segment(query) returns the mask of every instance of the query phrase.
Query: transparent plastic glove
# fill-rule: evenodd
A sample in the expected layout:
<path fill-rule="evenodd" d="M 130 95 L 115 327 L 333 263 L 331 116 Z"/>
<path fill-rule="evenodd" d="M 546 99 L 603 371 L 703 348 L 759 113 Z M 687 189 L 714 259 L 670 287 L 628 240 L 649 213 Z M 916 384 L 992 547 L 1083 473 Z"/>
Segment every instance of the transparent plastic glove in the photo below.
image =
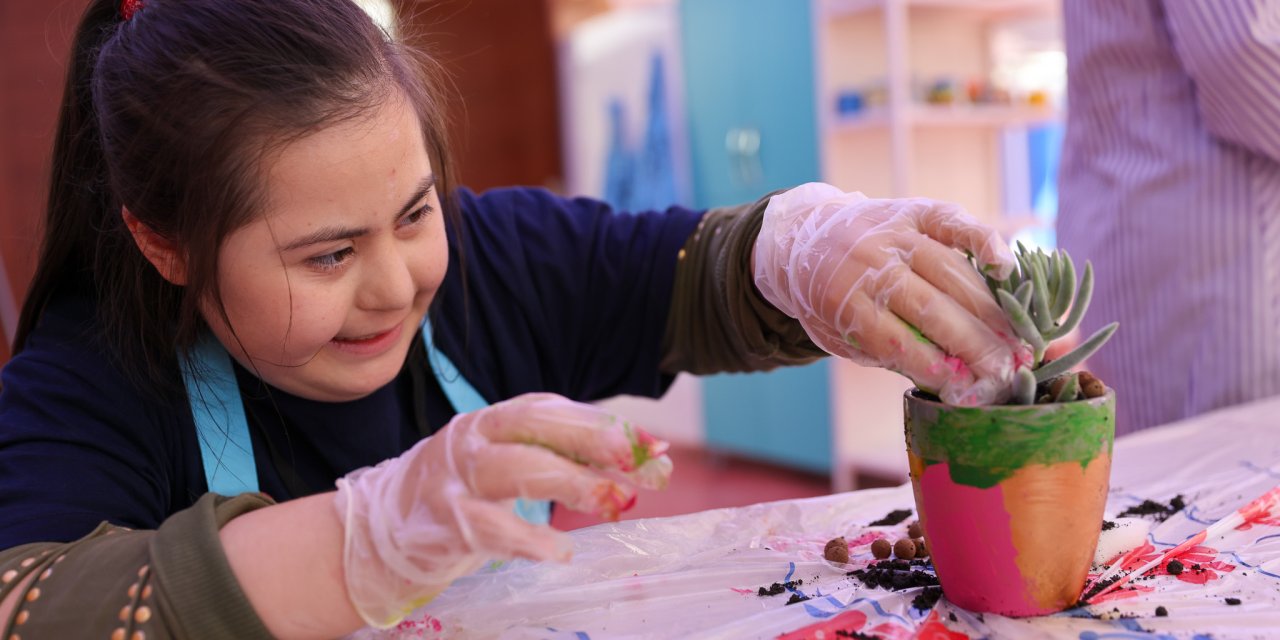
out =
<path fill-rule="evenodd" d="M 895 370 L 953 405 L 993 404 L 1007 399 L 1016 367 L 1028 365 L 1032 355 L 1017 337 L 985 283 L 962 252 L 969 253 L 996 278 L 1007 278 L 1016 263 L 1011 251 L 995 231 L 980 224 L 956 205 L 925 199 L 870 199 L 859 193 L 845 193 L 830 185 L 812 182 L 773 197 L 767 207 L 754 251 L 755 285 L 771 304 L 800 321 L 819 348 L 862 364 Z"/>
<path fill-rule="evenodd" d="M 615 518 L 634 503 L 637 487 L 664 488 L 672 470 L 666 444 L 597 407 L 575 402 L 553 394 L 528 394 L 453 419 L 444 429 L 395 458 L 340 478 L 335 504 L 345 527 L 344 571 L 349 599 L 368 624 L 386 629 L 448 587 L 451 582 L 492 560 L 518 558 L 567 562 L 572 553 L 568 535 L 521 520 L 513 511 L 515 497 L 554 500 L 571 509 Z"/>

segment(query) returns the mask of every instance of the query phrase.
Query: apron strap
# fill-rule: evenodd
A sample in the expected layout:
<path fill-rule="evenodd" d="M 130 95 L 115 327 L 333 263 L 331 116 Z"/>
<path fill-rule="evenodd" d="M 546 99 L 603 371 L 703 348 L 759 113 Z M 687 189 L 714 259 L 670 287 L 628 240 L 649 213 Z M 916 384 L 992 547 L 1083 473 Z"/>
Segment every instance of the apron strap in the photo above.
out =
<path fill-rule="evenodd" d="M 194 346 L 190 360 L 179 357 L 185 385 L 191 405 L 209 491 L 227 496 L 259 491 L 259 485 L 247 420 L 230 356 L 213 335 L 205 331 Z M 434 347 L 430 322 L 424 318 L 422 334 L 432 371 L 456 413 L 466 413 L 485 408 L 490 405 L 462 375 L 445 354 Z M 534 524 L 549 524 L 551 509 L 549 501 L 517 499 L 515 510 L 520 517 Z"/>
<path fill-rule="evenodd" d="M 432 371 L 456 413 L 467 413 L 488 407 L 490 405 L 461 374 L 457 368 L 444 353 L 434 347 L 430 322 L 424 318 L 422 333 Z M 516 502 L 515 511 L 523 519 L 534 524 L 546 524 L 550 523 L 551 507 L 549 501 L 519 498 Z"/>
<path fill-rule="evenodd" d="M 244 409 L 230 356 L 212 333 L 205 331 L 198 339 L 189 358 L 178 357 L 191 406 L 209 491 L 227 496 L 260 491 L 257 472 Z"/>

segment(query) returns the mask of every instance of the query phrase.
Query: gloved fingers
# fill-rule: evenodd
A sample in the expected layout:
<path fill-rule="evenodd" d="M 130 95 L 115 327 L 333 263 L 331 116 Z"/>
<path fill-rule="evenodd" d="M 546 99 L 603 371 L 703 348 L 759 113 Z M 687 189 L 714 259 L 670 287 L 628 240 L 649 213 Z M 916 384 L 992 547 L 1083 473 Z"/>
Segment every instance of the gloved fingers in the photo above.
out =
<path fill-rule="evenodd" d="M 493 559 L 523 558 L 538 561 L 567 562 L 572 556 L 572 541 L 569 536 L 548 526 L 529 523 L 516 515 L 510 502 L 492 502 L 464 497 L 457 505 L 459 525 L 472 553 L 478 553 Z"/>
<path fill-rule="evenodd" d="M 909 324 L 920 334 L 918 340 L 930 340 L 948 354 L 957 356 L 973 370 L 976 378 L 1011 379 L 1014 362 L 1011 346 L 1007 336 L 1002 338 L 955 300 L 941 291 L 905 265 L 899 264 L 879 273 L 877 295 L 882 297 L 890 311 Z"/>
<path fill-rule="evenodd" d="M 556 501 L 576 511 L 594 514 L 612 520 L 635 504 L 636 488 L 632 483 L 620 477 L 611 478 L 562 457 L 547 449 L 525 444 L 495 444 L 477 454 L 468 477 L 469 487 L 474 497 L 496 501 L 518 497 Z"/>
<path fill-rule="evenodd" d="M 911 213 L 916 226 L 920 231 L 944 245 L 965 251 L 973 255 L 981 266 L 997 279 L 1002 280 L 1008 277 L 1016 264 L 1016 260 L 1010 248 L 995 230 L 979 222 L 958 205 L 925 199 L 911 199 Z"/>
<path fill-rule="evenodd" d="M 594 405 L 575 402 L 554 394 L 539 393 L 524 395 L 494 406 L 492 417 L 483 423 L 482 432 L 491 441 L 540 445 L 571 459 L 602 469 L 616 470 L 626 474 L 636 472 L 648 462 L 665 454 L 669 444 L 652 436 L 642 429 Z M 638 476 L 656 479 L 650 469 Z"/>
<path fill-rule="evenodd" d="M 840 332 L 845 335 L 844 342 L 878 366 L 897 372 L 910 378 L 922 389 L 939 394 L 945 389 L 973 385 L 974 375 L 958 358 L 950 356 L 892 312 L 875 302 L 864 293 L 858 292 L 851 296 L 841 314 L 839 322 Z"/>
<path fill-rule="evenodd" d="M 997 335 L 1009 337 L 1016 335 L 1007 318 L 981 277 L 960 253 L 928 237 L 907 237 L 899 236 L 894 240 L 905 250 L 902 255 L 909 257 L 910 268 L 939 290 L 953 299 L 971 315 L 979 319 Z"/>

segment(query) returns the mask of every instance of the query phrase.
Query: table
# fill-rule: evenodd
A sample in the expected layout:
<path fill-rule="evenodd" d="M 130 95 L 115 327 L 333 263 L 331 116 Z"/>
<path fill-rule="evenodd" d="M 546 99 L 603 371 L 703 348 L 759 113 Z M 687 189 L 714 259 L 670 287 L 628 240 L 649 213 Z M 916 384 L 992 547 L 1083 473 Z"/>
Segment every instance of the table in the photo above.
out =
<path fill-rule="evenodd" d="M 515 561 L 464 578 L 392 631 L 356 634 L 365 638 L 529 638 L 586 640 L 592 638 L 835 638 L 850 637 L 966 639 L 975 638 L 1280 638 L 1280 516 L 1209 541 L 1184 560 L 1201 568 L 1175 576 L 1164 573 L 1107 596 L 1104 602 L 1050 616 L 1022 619 L 970 613 L 942 599 L 925 611 L 911 606 L 921 588 L 894 591 L 868 588 L 847 572 L 873 562 L 868 546 L 875 537 L 901 538 L 906 525 L 868 526 L 892 510 L 915 507 L 908 485 L 595 526 L 573 532 L 576 557 L 566 566 Z M 1116 441 L 1107 517 L 1148 499 L 1164 502 L 1183 494 L 1187 507 L 1156 526 L 1146 536 L 1154 554 L 1169 548 L 1280 483 L 1280 402 L 1279 398 L 1207 414 Z M 841 534 L 851 541 L 849 565 L 837 565 L 822 558 L 825 541 Z M 759 588 L 794 581 L 778 595 L 759 596 Z M 680 491 L 677 468 L 671 491 Z M 1156 607 L 1164 607 L 1168 616 L 1156 617 Z M 788 605 L 795 595 L 810 599 Z"/>

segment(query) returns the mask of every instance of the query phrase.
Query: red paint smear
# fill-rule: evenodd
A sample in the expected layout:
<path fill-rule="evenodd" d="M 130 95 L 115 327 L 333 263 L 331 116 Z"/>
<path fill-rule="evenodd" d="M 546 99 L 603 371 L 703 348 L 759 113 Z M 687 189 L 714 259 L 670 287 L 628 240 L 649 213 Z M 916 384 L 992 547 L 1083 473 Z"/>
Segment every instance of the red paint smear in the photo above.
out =
<path fill-rule="evenodd" d="M 934 609 L 923 623 L 916 631 L 913 637 L 916 640 L 970 640 L 967 634 L 949 629 L 941 620 L 936 609 Z"/>
<path fill-rule="evenodd" d="M 834 638 L 837 631 L 858 631 L 867 623 L 867 614 L 857 610 L 851 610 L 829 619 L 821 621 L 803 628 L 777 636 L 777 640 L 805 640 L 817 638 L 820 632 L 824 638 Z"/>
<path fill-rule="evenodd" d="M 1217 560 L 1218 550 L 1203 546 L 1195 546 L 1177 556 L 1177 560 L 1184 565 L 1184 570 L 1175 577 L 1180 581 L 1192 584 L 1203 585 L 1220 577 L 1218 572 L 1229 573 L 1235 570 L 1235 565 Z M 1166 563 L 1152 569 L 1151 575 L 1170 575 Z M 1153 560 L 1162 554 L 1158 553 L 1152 553 L 1141 559 L 1142 563 Z M 1200 565 L 1199 571 L 1192 568 L 1196 565 Z"/>
<path fill-rule="evenodd" d="M 736 588 L 731 588 L 731 590 L 737 593 L 744 595 L 751 595 L 759 593 L 750 589 Z"/>
<path fill-rule="evenodd" d="M 882 640 L 907 640 L 913 637 L 913 633 L 911 629 L 892 622 L 886 622 L 874 627 L 868 629 L 865 633 L 870 636 L 878 638 Z"/>
<path fill-rule="evenodd" d="M 1146 586 L 1129 583 L 1122 587 L 1100 596 L 1095 596 L 1089 600 L 1088 604 L 1095 605 L 1111 601 L 1123 600 L 1137 597 L 1142 594 L 1154 591 L 1153 587 Z"/>
<path fill-rule="evenodd" d="M 847 545 L 852 547 L 853 546 L 866 545 L 871 543 L 878 539 L 887 539 L 887 536 L 881 532 L 866 532 L 854 539 L 847 541 Z"/>
<path fill-rule="evenodd" d="M 954 375 L 958 377 L 968 377 L 970 372 L 968 367 L 963 360 L 955 356 L 947 356 L 944 360 L 946 364 L 951 370 Z"/>
<path fill-rule="evenodd" d="M 1280 502 L 1280 487 L 1276 487 L 1239 510 L 1240 515 L 1244 518 L 1245 522 L 1240 526 L 1242 527 L 1252 522 L 1258 522 L 1269 517 L 1275 509 L 1278 502 Z"/>

